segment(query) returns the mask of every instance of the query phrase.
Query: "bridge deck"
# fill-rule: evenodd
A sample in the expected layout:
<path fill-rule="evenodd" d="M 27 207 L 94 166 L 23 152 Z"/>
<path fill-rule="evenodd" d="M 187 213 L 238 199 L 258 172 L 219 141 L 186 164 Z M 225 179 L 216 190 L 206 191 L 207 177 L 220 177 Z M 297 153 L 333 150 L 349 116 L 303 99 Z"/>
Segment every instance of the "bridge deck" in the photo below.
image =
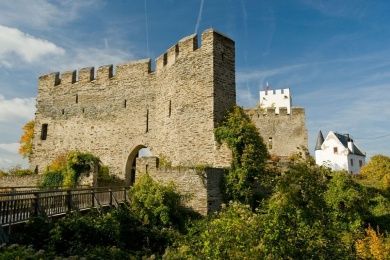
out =
<path fill-rule="evenodd" d="M 28 221 L 31 217 L 41 215 L 52 217 L 68 213 L 76 210 L 80 211 L 95 208 L 100 208 L 106 206 L 115 206 L 120 203 L 127 202 L 128 198 L 127 194 L 129 187 L 113 187 L 111 188 L 90 188 L 68 189 L 44 190 L 36 190 L 12 192 L 6 192 L 0 193 L 0 225 L 4 227 L 11 225 Z"/>

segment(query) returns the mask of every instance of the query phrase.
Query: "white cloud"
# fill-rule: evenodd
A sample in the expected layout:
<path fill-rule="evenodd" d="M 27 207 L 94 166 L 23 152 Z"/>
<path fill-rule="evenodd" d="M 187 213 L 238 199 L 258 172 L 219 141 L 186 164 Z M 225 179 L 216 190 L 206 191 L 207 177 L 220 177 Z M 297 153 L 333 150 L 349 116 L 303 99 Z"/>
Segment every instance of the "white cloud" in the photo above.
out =
<path fill-rule="evenodd" d="M 15 58 L 12 56 L 16 55 L 23 60 L 30 63 L 38 60 L 42 57 L 46 55 L 62 55 L 66 52 L 63 48 L 57 46 L 53 43 L 43 39 L 37 38 L 28 34 L 24 33 L 18 29 L 4 26 L 0 25 L 0 64 L 6 65 L 10 66 Z"/>
<path fill-rule="evenodd" d="M 98 0 L 85 0 L 81 1 L 71 0 L 62 0 L 55 3 L 47 0 L 15 0 L 11 1 L 0 1 L 0 24 L 4 24 L 12 26 L 16 25 L 36 28 L 40 30 L 48 29 L 58 25 L 69 22 L 78 18 L 81 10 L 88 8 L 95 8 L 101 6 L 102 1 Z"/>
<path fill-rule="evenodd" d="M 25 119 L 29 120 L 33 118 L 34 117 L 35 107 L 35 98 L 21 98 L 5 99 L 1 94 L 0 97 L 0 122 L 14 121 L 16 119 Z"/>
<path fill-rule="evenodd" d="M 0 149 L 4 150 L 10 153 L 17 154 L 18 152 L 18 151 L 20 144 L 18 143 L 7 143 L 3 144 L 0 144 Z"/>

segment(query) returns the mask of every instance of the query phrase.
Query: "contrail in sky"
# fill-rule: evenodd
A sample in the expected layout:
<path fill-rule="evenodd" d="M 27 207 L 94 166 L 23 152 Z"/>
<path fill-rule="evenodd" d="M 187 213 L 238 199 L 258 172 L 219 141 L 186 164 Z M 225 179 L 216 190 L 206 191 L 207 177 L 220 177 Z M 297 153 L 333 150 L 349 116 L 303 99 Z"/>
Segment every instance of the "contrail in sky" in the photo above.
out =
<path fill-rule="evenodd" d="M 197 33 L 198 32 L 200 21 L 201 23 L 203 9 L 204 1 L 205 0 L 201 0 L 200 7 L 198 15 L 196 24 L 195 28 L 195 32 L 193 33 Z"/>
<path fill-rule="evenodd" d="M 144 1 L 145 17 L 145 21 L 146 37 L 146 45 L 147 57 L 149 57 L 149 38 L 148 27 L 148 23 L 147 6 L 147 0 Z"/>

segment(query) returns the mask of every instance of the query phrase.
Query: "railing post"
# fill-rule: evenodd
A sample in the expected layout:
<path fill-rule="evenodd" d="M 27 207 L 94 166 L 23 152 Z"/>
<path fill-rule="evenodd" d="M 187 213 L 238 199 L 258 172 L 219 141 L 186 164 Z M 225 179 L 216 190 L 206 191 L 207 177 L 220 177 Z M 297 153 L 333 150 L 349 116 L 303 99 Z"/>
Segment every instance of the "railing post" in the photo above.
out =
<path fill-rule="evenodd" d="M 70 189 L 69 188 L 66 192 L 68 193 L 66 193 L 66 197 L 67 211 L 68 213 L 71 212 L 72 208 L 72 194 Z"/>
<path fill-rule="evenodd" d="M 34 192 L 33 205 L 33 216 L 35 217 L 39 215 L 40 202 L 39 198 L 39 194 L 38 192 Z"/>
<path fill-rule="evenodd" d="M 124 187 L 124 202 L 126 203 L 128 201 L 127 196 L 128 191 L 128 187 Z"/>
<path fill-rule="evenodd" d="M 112 198 L 113 194 L 111 187 L 109 190 L 109 195 L 110 197 L 109 204 L 111 208 L 113 205 L 113 196 Z"/>
<path fill-rule="evenodd" d="M 91 201 L 92 199 L 91 207 L 94 208 L 95 206 L 95 200 L 94 202 L 95 198 L 95 190 L 93 187 L 91 190 Z"/>

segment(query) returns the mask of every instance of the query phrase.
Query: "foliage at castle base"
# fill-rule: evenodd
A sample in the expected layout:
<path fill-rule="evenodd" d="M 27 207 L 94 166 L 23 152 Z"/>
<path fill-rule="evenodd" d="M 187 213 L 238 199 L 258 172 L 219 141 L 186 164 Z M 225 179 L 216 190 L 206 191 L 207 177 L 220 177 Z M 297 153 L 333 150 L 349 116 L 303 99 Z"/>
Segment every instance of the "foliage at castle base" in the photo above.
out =
<path fill-rule="evenodd" d="M 68 257 L 77 255 L 93 259 L 111 258 L 118 259 L 133 257 L 137 258 L 154 256 L 169 259 L 389 259 L 390 245 L 390 199 L 383 191 L 372 186 L 363 186 L 359 179 L 344 172 L 332 172 L 328 169 L 316 166 L 309 161 L 293 161 L 285 173 L 275 177 L 276 188 L 254 211 L 250 206 L 237 201 L 228 203 L 220 212 L 204 218 L 189 215 L 181 208 L 178 200 L 181 195 L 175 194 L 172 186 L 163 186 L 154 182 L 149 176 L 140 177 L 130 193 L 132 207 L 122 207 L 105 214 L 79 215 L 71 215 L 56 222 L 51 222 L 43 218 L 38 218 L 23 227 L 13 229 L 13 243 L 24 245 L 3 248 L 0 257 L 11 259 L 28 255 L 33 259 L 52 258 L 56 256 Z"/>
<path fill-rule="evenodd" d="M 145 175 L 138 180 L 129 195 L 131 203 L 135 206 L 123 205 L 114 210 L 101 214 L 95 212 L 87 215 L 75 213 L 57 221 L 49 220 L 44 217 L 38 217 L 33 219 L 24 226 L 15 226 L 12 231 L 11 241 L 13 245 L 1 248 L 0 259 L 53 259 L 57 256 L 78 259 L 84 257 L 88 259 L 141 259 L 142 257 L 161 256 L 167 247 L 180 239 L 179 227 L 176 223 L 187 223 L 189 218 L 200 217 L 196 215 L 192 215 L 182 208 L 179 203 L 181 196 L 175 192 L 172 186 L 163 186 L 153 181 L 149 176 Z"/>
<path fill-rule="evenodd" d="M 222 123 L 215 131 L 216 140 L 220 143 L 225 142 L 232 151 L 232 160 L 229 172 L 225 178 L 225 186 L 226 200 L 236 200 L 253 205 L 255 204 L 255 187 L 256 183 L 261 182 L 266 160 L 268 156 L 268 151 L 262 139 L 259 135 L 254 125 L 241 107 L 234 107 L 233 109 Z"/>
<path fill-rule="evenodd" d="M 91 172 L 96 166 L 99 170 L 98 177 L 104 181 L 107 182 L 114 179 L 108 174 L 108 168 L 102 165 L 100 159 L 92 154 L 87 152 L 71 151 L 70 152 L 64 153 L 55 158 L 52 162 L 47 168 L 45 172 L 40 186 L 45 188 L 50 187 L 73 187 L 78 185 L 79 180 L 82 173 Z"/>
<path fill-rule="evenodd" d="M 34 136 L 34 130 L 35 122 L 36 121 L 32 120 L 28 122 L 23 126 L 23 133 L 20 139 L 20 141 L 19 154 L 26 158 L 30 156 L 32 152 L 32 144 Z"/>

